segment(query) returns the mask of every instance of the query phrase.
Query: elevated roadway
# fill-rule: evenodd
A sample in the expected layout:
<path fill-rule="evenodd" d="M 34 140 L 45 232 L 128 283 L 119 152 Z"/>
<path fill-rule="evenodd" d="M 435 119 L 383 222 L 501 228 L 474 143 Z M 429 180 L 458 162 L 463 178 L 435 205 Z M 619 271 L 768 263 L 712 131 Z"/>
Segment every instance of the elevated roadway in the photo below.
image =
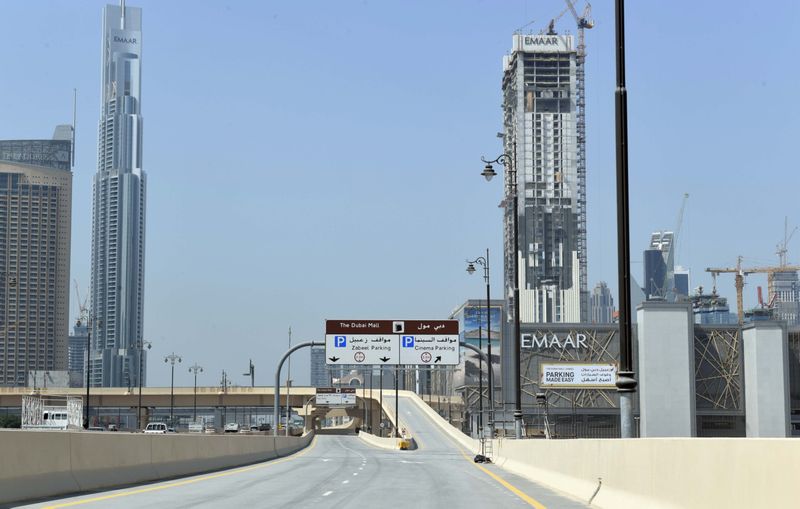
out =
<path fill-rule="evenodd" d="M 470 453 L 441 428 L 422 407 L 402 396 L 399 407 L 400 423 L 417 441 L 418 449 L 413 451 L 392 451 L 374 447 L 355 436 L 317 436 L 309 447 L 291 456 L 263 463 L 186 478 L 52 500 L 22 507 L 50 508 L 86 506 L 120 508 L 159 507 L 184 508 L 207 507 L 403 507 L 426 508 L 457 507 L 499 507 L 580 508 L 588 507 L 493 465 L 474 465 Z M 394 408 L 394 400 L 384 394 L 384 406 Z"/>

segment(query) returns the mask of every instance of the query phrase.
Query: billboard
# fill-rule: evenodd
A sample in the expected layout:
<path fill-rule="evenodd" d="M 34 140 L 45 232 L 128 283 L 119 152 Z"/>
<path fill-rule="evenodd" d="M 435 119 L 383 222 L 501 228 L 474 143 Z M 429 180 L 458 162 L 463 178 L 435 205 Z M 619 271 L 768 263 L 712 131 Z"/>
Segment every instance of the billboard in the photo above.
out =
<path fill-rule="evenodd" d="M 616 389 L 616 364 L 553 363 L 543 364 L 540 367 L 539 388 L 584 389 L 588 388 L 597 389 Z"/>

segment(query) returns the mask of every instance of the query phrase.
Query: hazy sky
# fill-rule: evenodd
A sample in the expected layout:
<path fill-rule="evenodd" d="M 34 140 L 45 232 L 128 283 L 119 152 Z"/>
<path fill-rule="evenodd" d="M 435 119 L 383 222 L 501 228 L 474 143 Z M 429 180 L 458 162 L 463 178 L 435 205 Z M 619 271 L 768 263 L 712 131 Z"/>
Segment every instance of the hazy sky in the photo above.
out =
<path fill-rule="evenodd" d="M 466 275 L 464 260 L 491 248 L 493 297 L 501 297 L 501 179 L 488 184 L 480 177 L 480 155 L 497 156 L 501 150 L 501 59 L 510 49 L 512 32 L 532 20 L 536 32 L 564 8 L 561 0 L 469 1 L 171 2 L 139 0 L 127 4 L 143 7 L 143 65 L 144 167 L 148 175 L 145 335 L 153 344 L 148 378 L 152 386 L 170 383 L 163 356 L 173 351 L 184 357 L 175 384 L 191 384 L 188 366 L 196 361 L 205 368 L 199 384 L 218 384 L 224 368 L 242 385 L 250 357 L 256 364 L 256 384 L 271 384 L 291 324 L 294 341 L 323 338 L 325 318 L 442 318 L 466 299 L 482 297 L 482 279 Z M 791 225 L 799 224 L 797 143 L 800 136 L 798 40 L 794 33 L 800 12 L 797 2 L 703 2 L 683 1 L 627 2 L 627 27 L 633 274 L 641 280 L 641 253 L 653 229 L 674 228 L 683 192 L 690 192 L 677 262 L 692 268 L 692 286 L 711 284 L 704 267 L 734 264 L 740 253 L 751 264 L 773 263 L 787 214 Z M 4 0 L 0 5 L 0 139 L 49 138 L 56 123 L 70 123 L 72 88 L 78 88 L 77 163 L 74 170 L 72 273 L 85 297 L 89 283 L 92 176 L 95 172 L 100 93 L 101 1 Z M 595 29 L 587 32 L 587 84 L 589 287 L 603 279 L 616 290 L 613 1 L 594 2 Z M 308 382 L 308 354 L 303 352 L 292 365 L 293 379 Z M 765 278 L 751 277 L 745 289 L 747 303 L 754 304 L 757 285 L 766 285 Z M 735 303 L 732 277 L 721 277 L 719 289 Z M 800 259 L 799 234 L 790 244 L 790 262 Z M 561 18 L 560 28 L 574 30 L 569 14 Z M 73 291 L 70 314 L 78 314 Z"/>

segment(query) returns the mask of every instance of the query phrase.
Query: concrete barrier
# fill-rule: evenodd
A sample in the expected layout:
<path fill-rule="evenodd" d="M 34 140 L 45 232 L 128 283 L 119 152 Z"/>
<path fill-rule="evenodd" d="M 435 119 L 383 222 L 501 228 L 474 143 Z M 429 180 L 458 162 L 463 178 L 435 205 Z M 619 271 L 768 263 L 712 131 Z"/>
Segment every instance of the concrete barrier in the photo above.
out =
<path fill-rule="evenodd" d="M 416 443 L 412 437 L 399 438 L 381 437 L 363 431 L 359 431 L 358 437 L 368 444 L 380 448 L 390 450 L 398 450 L 402 449 L 413 450 L 417 448 Z"/>
<path fill-rule="evenodd" d="M 494 441 L 495 462 L 506 469 L 571 495 L 586 502 L 597 492 L 591 505 L 600 508 L 650 508 L 655 509 L 729 507 L 797 507 L 797 496 L 793 485 L 800 476 L 800 439 L 711 438 L 652 438 L 646 439 L 511 440 L 503 439 Z"/>
<path fill-rule="evenodd" d="M 0 448 L 4 458 L 0 465 L 0 503 L 5 503 L 101 489 L 194 474 L 253 463 L 291 454 L 307 446 L 314 434 L 297 437 L 250 436 L 246 435 L 154 435 L 115 433 L 0 430 Z"/>

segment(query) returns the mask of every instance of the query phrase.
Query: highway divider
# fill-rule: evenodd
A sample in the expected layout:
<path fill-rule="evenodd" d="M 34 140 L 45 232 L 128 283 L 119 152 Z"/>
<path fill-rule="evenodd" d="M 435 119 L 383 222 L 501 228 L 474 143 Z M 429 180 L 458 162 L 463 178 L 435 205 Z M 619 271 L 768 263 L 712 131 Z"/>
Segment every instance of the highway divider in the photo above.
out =
<path fill-rule="evenodd" d="M 132 433 L 0 430 L 0 449 L 3 453 L 3 460 L 0 464 L 0 504 L 102 489 L 190 475 L 264 461 L 291 454 L 307 447 L 313 437 L 313 433 L 298 437 L 286 437 L 238 435 L 167 434 L 163 435 Z"/>
<path fill-rule="evenodd" d="M 397 438 L 385 437 L 381 437 L 365 432 L 362 429 L 357 436 L 368 444 L 380 448 L 390 450 L 413 450 L 417 448 L 416 443 L 412 437 Z"/>
<path fill-rule="evenodd" d="M 508 470 L 568 494 L 601 509 L 668 508 L 748 507 L 797 507 L 797 493 L 792 488 L 800 477 L 800 440 L 791 438 L 641 438 L 637 439 L 606 439 L 524 440 L 502 439 L 494 441 L 495 463 Z"/>

